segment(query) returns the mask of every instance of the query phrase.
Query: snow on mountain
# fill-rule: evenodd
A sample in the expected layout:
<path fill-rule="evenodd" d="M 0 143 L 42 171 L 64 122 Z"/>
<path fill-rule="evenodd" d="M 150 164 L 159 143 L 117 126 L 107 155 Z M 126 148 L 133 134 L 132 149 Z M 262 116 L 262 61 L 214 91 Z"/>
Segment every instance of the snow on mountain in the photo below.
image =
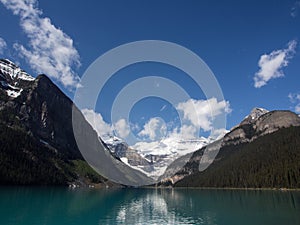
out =
<path fill-rule="evenodd" d="M 150 142 L 137 142 L 135 145 L 131 146 L 134 149 L 138 150 L 139 153 L 144 156 L 151 155 L 170 155 L 179 156 L 187 154 L 200 148 L 209 143 L 209 139 L 202 137 L 198 138 L 200 139 L 183 140 L 170 137 L 169 137 L 160 141 Z"/>
<path fill-rule="evenodd" d="M 30 75 L 23 70 L 18 66 L 9 60 L 7 59 L 0 59 L 0 72 L 5 75 L 9 75 L 13 81 L 14 80 L 16 79 L 16 78 L 29 81 L 33 81 L 35 78 Z"/>
<path fill-rule="evenodd" d="M 15 98 L 19 96 L 23 90 L 21 87 L 21 83 L 26 82 L 34 81 L 36 79 L 30 75 L 23 70 L 15 64 L 9 60 L 7 59 L 0 59 L 0 87 L 6 91 L 7 95 L 13 98 Z"/>
<path fill-rule="evenodd" d="M 155 179 L 162 175 L 166 169 L 173 161 L 179 157 L 195 151 L 210 143 L 210 139 L 203 137 L 201 137 L 198 139 L 185 140 L 169 137 L 160 141 L 148 142 L 138 142 L 134 145 L 130 147 L 135 149 L 141 156 L 149 160 L 152 164 L 152 170 L 145 172 L 148 176 Z"/>
<path fill-rule="evenodd" d="M 122 139 L 115 136 L 109 135 L 102 135 L 101 138 L 107 145 L 110 145 L 115 146 L 119 144 L 124 143 L 124 141 Z"/>
<path fill-rule="evenodd" d="M 250 113 L 246 116 L 245 117 L 240 124 L 238 124 L 230 129 L 230 131 L 231 131 L 237 128 L 242 125 L 247 124 L 251 124 L 255 122 L 259 117 L 269 112 L 269 111 L 263 108 L 256 107 L 252 109 Z"/>
<path fill-rule="evenodd" d="M 182 156 L 193 152 L 199 149 L 216 140 L 210 137 L 206 138 L 205 137 L 201 137 L 193 139 L 179 139 L 175 137 L 168 137 L 160 141 L 146 142 L 138 142 L 132 146 L 128 146 L 126 142 L 119 138 L 114 136 L 108 136 L 101 137 L 108 147 L 113 155 L 119 157 L 121 161 L 135 169 L 140 171 L 144 173 L 151 178 L 156 179 L 160 177 L 164 173 L 166 169 L 173 161 Z M 224 136 L 226 132 L 222 132 L 223 135 L 220 134 L 217 139 Z"/>
<path fill-rule="evenodd" d="M 247 120 L 247 122 L 252 122 L 256 120 L 261 116 L 269 112 L 268 110 L 261 108 L 257 108 L 257 107 L 253 109 L 252 110 L 248 116 L 246 116 L 244 121 Z"/>
<path fill-rule="evenodd" d="M 15 98 L 19 96 L 23 90 L 24 89 L 20 89 L 16 91 L 14 90 L 6 90 L 8 96 Z"/>

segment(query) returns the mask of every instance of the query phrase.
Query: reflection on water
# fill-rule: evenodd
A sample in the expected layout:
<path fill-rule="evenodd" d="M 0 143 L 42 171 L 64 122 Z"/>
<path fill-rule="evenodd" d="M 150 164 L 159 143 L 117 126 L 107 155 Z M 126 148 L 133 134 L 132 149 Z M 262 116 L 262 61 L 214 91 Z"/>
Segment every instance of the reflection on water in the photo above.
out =
<path fill-rule="evenodd" d="M 0 190 L 0 210 L 1 224 L 10 225 L 20 224 L 24 225 L 57 224 L 91 224 L 95 225 L 102 224 L 195 224 L 211 224 L 238 225 L 243 224 L 247 225 L 258 224 L 266 225 L 271 224 L 285 225 L 292 224 L 300 224 L 300 192 L 257 191 L 219 190 L 175 189 L 134 189 L 94 190 L 82 189 L 72 190 L 61 188 L 16 188 L 2 187 Z"/>
<path fill-rule="evenodd" d="M 119 210 L 116 217 L 116 224 L 145 224 L 146 221 L 148 225 L 149 224 L 203 224 L 203 218 L 194 218 L 190 216 L 182 214 L 182 216 L 180 212 L 176 212 L 176 208 L 169 208 L 168 203 L 167 205 L 168 200 L 164 194 L 159 190 L 155 190 L 153 191 L 149 191 L 143 195 L 139 196 L 137 199 L 133 199 L 125 204 L 120 206 Z M 171 196 L 176 198 L 176 192 L 171 191 Z M 169 190 L 165 192 L 169 195 Z"/>

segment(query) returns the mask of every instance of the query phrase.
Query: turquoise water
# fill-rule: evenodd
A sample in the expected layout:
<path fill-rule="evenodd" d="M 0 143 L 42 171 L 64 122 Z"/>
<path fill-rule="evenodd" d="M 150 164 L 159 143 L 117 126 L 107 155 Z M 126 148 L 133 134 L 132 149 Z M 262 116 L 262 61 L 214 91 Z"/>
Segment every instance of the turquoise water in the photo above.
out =
<path fill-rule="evenodd" d="M 79 225 L 124 224 L 128 224 L 132 225 L 137 224 L 182 224 L 253 225 L 279 225 L 300 224 L 300 192 L 260 191 L 214 190 L 199 190 L 195 189 L 187 190 L 181 189 L 177 190 L 165 189 L 160 190 L 148 189 L 94 190 L 82 189 L 73 190 L 65 188 L 17 187 L 0 187 L 0 225 L 16 225 L 14 224 L 31 225 L 70 224 Z"/>

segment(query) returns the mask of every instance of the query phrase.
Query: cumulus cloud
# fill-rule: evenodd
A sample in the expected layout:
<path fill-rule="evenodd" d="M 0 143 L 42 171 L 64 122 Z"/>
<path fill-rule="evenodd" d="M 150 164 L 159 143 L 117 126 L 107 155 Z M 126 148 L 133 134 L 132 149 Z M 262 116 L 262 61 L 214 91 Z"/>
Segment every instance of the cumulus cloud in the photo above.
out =
<path fill-rule="evenodd" d="M 97 133 L 98 135 L 98 136 L 102 137 L 107 135 L 111 135 L 112 134 L 112 130 L 111 125 L 110 125 L 104 121 L 102 116 L 101 114 L 89 109 L 84 109 L 82 110 L 81 110 L 86 119 Z"/>
<path fill-rule="evenodd" d="M 151 141 L 156 141 L 162 138 L 183 139 L 193 139 L 198 138 L 199 130 L 202 129 L 205 131 L 211 131 L 211 137 L 215 139 L 223 135 L 227 132 L 225 129 L 220 129 L 214 130 L 213 123 L 214 119 L 218 116 L 222 114 L 226 114 L 231 112 L 230 106 L 229 102 L 224 100 L 218 102 L 216 98 L 212 98 L 207 100 L 200 100 L 190 99 L 184 102 L 178 103 L 176 107 L 177 111 L 182 115 L 183 120 L 179 126 L 177 126 L 171 130 L 160 119 L 156 117 L 152 118 L 145 124 L 143 128 L 138 134 L 138 136 L 143 137 L 147 137 Z"/>
<path fill-rule="evenodd" d="M 3 54 L 4 49 L 8 46 L 7 45 L 4 39 L 0 37 L 0 54 Z"/>
<path fill-rule="evenodd" d="M 139 136 L 143 137 L 147 137 L 151 140 L 155 140 L 156 138 L 160 138 L 164 136 L 167 130 L 167 128 L 164 122 L 163 122 L 158 118 L 154 117 L 156 118 L 152 118 L 144 125 L 143 130 L 138 133 Z"/>
<path fill-rule="evenodd" d="M 114 134 L 119 137 L 121 138 L 125 138 L 129 135 L 130 131 L 130 127 L 126 121 L 125 119 L 121 119 L 112 125 L 108 123 L 105 122 L 101 114 L 94 111 L 95 110 L 87 109 L 82 109 L 81 111 L 85 117 L 85 118 L 90 124 L 100 137 L 112 136 Z"/>
<path fill-rule="evenodd" d="M 138 136 L 148 143 L 159 143 L 160 140 L 164 139 L 181 140 L 194 139 L 199 138 L 199 130 L 202 129 L 206 132 L 210 132 L 210 138 L 217 139 L 223 136 L 228 131 L 224 128 L 219 128 L 217 129 L 213 127 L 213 121 L 218 118 L 219 115 L 227 114 L 231 112 L 230 105 L 228 101 L 223 100 L 219 101 L 215 98 L 204 100 L 200 100 L 190 99 L 184 102 L 179 102 L 175 108 L 176 108 L 179 114 L 181 114 L 182 118 L 181 124 L 177 124 L 172 121 L 170 123 L 166 124 L 162 118 L 156 117 L 151 118 L 143 125 L 140 131 L 140 124 L 131 124 L 123 118 L 112 125 L 105 122 L 100 114 L 88 109 L 81 110 L 83 113 L 87 120 L 93 127 L 101 137 L 114 134 L 118 137 L 125 139 L 129 136 L 131 130 L 136 131 Z"/>
<path fill-rule="evenodd" d="M 20 56 L 26 59 L 31 67 L 38 73 L 44 73 L 53 78 L 61 82 L 66 87 L 77 87 L 79 80 L 79 78 L 72 68 L 80 66 L 80 59 L 79 54 L 73 44 L 73 40 L 60 29 L 53 25 L 50 19 L 46 17 L 42 17 L 42 11 L 37 8 L 37 0 L 0 0 L 4 4 L 6 8 L 12 11 L 14 15 L 20 16 L 20 25 L 29 40 L 28 48 L 18 43 L 14 43 L 14 48 L 19 52 Z"/>
<path fill-rule="evenodd" d="M 290 101 L 294 106 L 294 111 L 299 114 L 300 114 L 300 94 L 298 93 L 290 93 L 288 96 L 288 97 L 290 100 Z"/>
<path fill-rule="evenodd" d="M 193 139 L 197 137 L 197 132 L 198 130 L 196 126 L 192 125 L 182 124 L 182 126 L 180 128 L 174 129 L 172 133 L 168 136 L 174 139 Z"/>
<path fill-rule="evenodd" d="M 288 43 L 288 45 L 286 49 L 276 50 L 273 51 L 269 54 L 263 54 L 260 58 L 258 65 L 260 68 L 258 72 L 254 74 L 254 84 L 255 88 L 259 88 L 267 84 L 267 82 L 271 79 L 282 77 L 284 76 L 284 74 L 282 70 L 282 68 L 287 66 L 289 62 L 289 61 L 293 56 L 295 53 L 295 51 L 297 43 L 294 39 Z"/>
<path fill-rule="evenodd" d="M 117 136 L 121 138 L 127 138 L 130 133 L 130 127 L 126 120 L 125 119 L 121 119 L 119 120 L 115 123 L 114 124 L 114 130 Z"/>
<path fill-rule="evenodd" d="M 187 120 L 188 121 L 194 126 L 200 129 L 201 127 L 204 131 L 208 131 L 212 130 L 212 122 L 215 117 L 223 113 L 227 113 L 231 112 L 229 102 L 224 100 L 218 102 L 216 98 L 210 98 L 212 99 L 204 100 L 198 100 L 190 99 L 185 102 L 182 102 L 177 105 L 176 109 L 183 113 L 183 119 Z"/>

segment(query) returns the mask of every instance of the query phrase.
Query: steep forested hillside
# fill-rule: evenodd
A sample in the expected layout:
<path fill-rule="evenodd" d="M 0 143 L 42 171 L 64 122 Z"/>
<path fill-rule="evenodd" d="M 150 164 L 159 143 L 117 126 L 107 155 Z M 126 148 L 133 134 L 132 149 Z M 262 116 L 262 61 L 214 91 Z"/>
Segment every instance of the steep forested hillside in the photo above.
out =
<path fill-rule="evenodd" d="M 69 160 L 67 157 L 45 143 L 43 143 L 32 136 L 26 133 L 21 129 L 8 127 L 0 123 L 0 144 L 1 148 L 0 155 L 0 184 L 18 184 L 61 185 L 66 185 L 73 182 L 77 183 L 81 180 L 82 184 L 95 183 L 104 183 L 108 180 L 100 176 L 90 168 L 86 162 L 81 159 Z"/>
<path fill-rule="evenodd" d="M 202 172 L 198 172 L 186 177 L 174 185 L 177 187 L 228 187 L 251 188 L 300 188 L 300 127 L 295 127 L 283 128 L 273 133 L 261 137 L 250 143 L 247 143 L 222 147 L 216 160 L 212 163 L 208 169 Z"/>

